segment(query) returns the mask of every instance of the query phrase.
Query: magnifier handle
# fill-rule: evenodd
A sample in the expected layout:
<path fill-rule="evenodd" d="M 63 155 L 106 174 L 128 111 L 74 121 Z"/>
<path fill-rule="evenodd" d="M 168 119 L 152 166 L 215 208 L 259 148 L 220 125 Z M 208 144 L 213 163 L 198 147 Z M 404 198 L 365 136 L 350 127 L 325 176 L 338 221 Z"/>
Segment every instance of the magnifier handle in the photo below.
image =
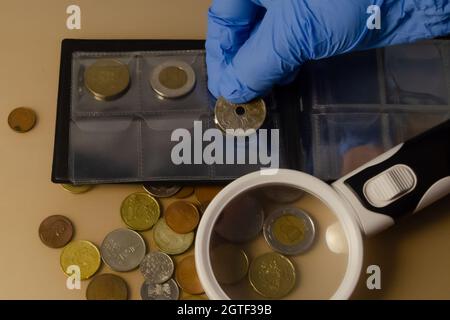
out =
<path fill-rule="evenodd" d="M 348 200 L 357 214 L 362 227 L 366 234 L 376 233 L 392 225 L 398 218 L 418 211 L 449 194 L 450 190 L 450 119 L 442 124 L 386 152 L 362 167 L 352 172 L 334 183 L 333 187 L 344 197 Z"/>

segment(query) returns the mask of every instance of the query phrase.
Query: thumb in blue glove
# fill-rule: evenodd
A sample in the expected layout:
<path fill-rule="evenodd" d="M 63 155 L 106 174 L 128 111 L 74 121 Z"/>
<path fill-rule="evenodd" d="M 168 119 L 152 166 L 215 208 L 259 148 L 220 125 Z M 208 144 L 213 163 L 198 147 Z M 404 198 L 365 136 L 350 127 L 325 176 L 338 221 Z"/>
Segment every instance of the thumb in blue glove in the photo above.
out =
<path fill-rule="evenodd" d="M 361 50 L 415 41 L 419 39 L 429 38 L 450 33 L 450 0 L 341 0 L 337 1 L 323 0 L 214 0 L 208 14 L 208 32 L 206 45 L 209 89 L 215 97 L 222 96 L 232 102 L 239 103 L 251 100 L 268 92 L 273 85 L 288 82 L 295 76 L 300 66 L 306 61 L 323 58 L 355 50 Z M 368 8 L 374 5 L 380 9 L 381 29 L 368 29 L 367 22 L 370 17 Z"/>

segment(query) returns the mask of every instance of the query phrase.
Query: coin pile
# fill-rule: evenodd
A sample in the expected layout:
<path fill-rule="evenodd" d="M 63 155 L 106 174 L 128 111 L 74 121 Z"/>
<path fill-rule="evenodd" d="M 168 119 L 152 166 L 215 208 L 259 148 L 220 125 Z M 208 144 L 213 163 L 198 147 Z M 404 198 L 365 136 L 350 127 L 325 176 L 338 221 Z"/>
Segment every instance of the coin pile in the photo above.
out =
<path fill-rule="evenodd" d="M 144 279 L 140 292 L 142 300 L 175 300 L 180 298 L 180 288 L 186 293 L 191 295 L 188 299 L 202 299 L 203 290 L 195 268 L 195 256 L 189 255 L 178 262 L 172 257 L 184 253 L 191 247 L 195 237 L 195 230 L 199 222 L 201 212 L 220 190 L 220 187 L 204 186 L 197 187 L 187 186 L 157 186 L 146 184 L 143 192 L 137 192 L 128 196 L 123 200 L 120 210 L 121 218 L 126 227 L 113 230 L 106 235 L 99 248 L 92 242 L 85 240 L 72 241 L 74 230 L 73 224 L 67 217 L 56 215 L 46 218 L 39 227 L 39 236 L 44 244 L 52 248 L 63 248 L 60 257 L 60 265 L 65 274 L 70 275 L 74 272 L 73 266 L 79 267 L 81 280 L 92 279 L 87 288 L 85 297 L 89 300 L 121 300 L 128 299 L 129 293 L 126 281 L 116 274 L 106 273 L 95 275 L 103 262 L 115 272 L 127 272 L 138 268 Z M 153 231 L 153 240 L 159 251 L 150 251 L 141 233 L 149 230 Z M 61 185 L 66 190 L 76 195 L 89 191 L 92 186 Z M 173 200 L 164 211 L 158 199 L 169 198 Z M 185 199 L 195 193 L 196 197 L 195 203 Z"/>
<path fill-rule="evenodd" d="M 246 278 L 251 287 L 258 294 L 266 298 L 283 298 L 291 292 L 297 281 L 297 274 L 295 266 L 287 256 L 305 253 L 313 245 L 315 234 L 315 227 L 312 219 L 305 211 L 292 204 L 304 195 L 303 191 L 297 189 L 278 186 L 271 186 L 252 192 L 245 193 L 234 198 L 221 212 L 214 228 L 213 245 L 211 252 L 211 260 L 215 276 L 219 283 L 225 286 L 236 285 Z M 266 243 L 274 251 L 259 254 L 250 260 L 247 249 L 251 251 L 253 241 L 257 239 L 262 234 Z M 266 207 L 267 203 L 271 203 L 270 214 L 266 215 Z M 276 208 L 272 209 L 274 203 Z"/>

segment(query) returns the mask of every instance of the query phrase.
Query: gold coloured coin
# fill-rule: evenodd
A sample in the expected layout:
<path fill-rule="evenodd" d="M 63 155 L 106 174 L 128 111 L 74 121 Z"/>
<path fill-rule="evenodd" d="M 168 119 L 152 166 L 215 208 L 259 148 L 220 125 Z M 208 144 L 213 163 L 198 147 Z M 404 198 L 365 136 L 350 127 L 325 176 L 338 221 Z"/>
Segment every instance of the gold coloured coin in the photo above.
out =
<path fill-rule="evenodd" d="M 90 282 L 86 290 L 86 300 L 128 300 L 128 288 L 126 283 L 124 279 L 116 275 L 112 274 L 102 274 L 94 277 Z"/>
<path fill-rule="evenodd" d="M 108 59 L 100 59 L 90 66 L 86 68 L 84 75 L 84 82 L 87 89 L 93 94 L 95 99 L 100 100 L 112 100 L 119 97 L 129 88 L 130 82 L 130 75 L 128 66 L 118 60 Z"/>
<path fill-rule="evenodd" d="M 221 97 L 217 101 L 215 107 L 215 123 L 224 133 L 239 136 L 246 136 L 255 133 L 264 123 L 266 116 L 266 108 L 264 100 L 260 99 L 257 99 L 247 103 L 241 104 L 234 104 L 227 101 Z"/>
<path fill-rule="evenodd" d="M 249 262 L 248 258 L 246 254 L 243 250 L 236 246 L 231 244 L 223 244 L 211 250 L 211 260 L 215 276 L 219 283 L 224 284 L 234 284 L 238 282 L 244 278 L 247 274 L 249 266 Z"/>
<path fill-rule="evenodd" d="M 163 252 L 171 255 L 175 255 L 180 254 L 188 250 L 193 243 L 195 234 L 193 232 L 182 234 L 177 233 L 170 228 L 166 223 L 164 218 L 161 218 L 156 224 L 153 230 L 153 236 L 155 243 L 159 249 Z"/>
<path fill-rule="evenodd" d="M 161 84 L 167 88 L 172 89 L 179 89 L 186 85 L 188 78 L 187 73 L 183 69 L 176 66 L 169 66 L 163 69 L 162 69 L 160 73 L 159 74 L 159 80 Z"/>
<path fill-rule="evenodd" d="M 186 198 L 193 194 L 194 192 L 194 188 L 191 186 L 183 186 L 180 191 L 176 194 L 175 193 L 175 198 L 181 199 Z"/>
<path fill-rule="evenodd" d="M 296 274 L 295 269 L 291 261 L 287 258 L 277 253 L 266 253 L 254 259 L 251 263 L 249 271 L 249 281 L 256 292 L 267 298 L 279 299 L 289 294 L 294 287 L 296 279 Z"/>
<path fill-rule="evenodd" d="M 73 194 L 80 194 L 85 193 L 89 191 L 94 187 L 90 185 L 78 185 L 66 184 L 62 184 L 62 187 L 67 191 Z"/>
<path fill-rule="evenodd" d="M 22 107 L 14 109 L 9 115 L 8 118 L 8 124 L 13 131 L 20 133 L 24 133 L 30 131 L 35 126 L 37 117 L 35 112 L 29 108 Z"/>
<path fill-rule="evenodd" d="M 72 275 L 73 267 L 79 267 L 80 271 L 80 276 L 81 280 L 86 280 L 93 276 L 98 270 L 100 266 L 101 262 L 100 253 L 97 247 L 92 243 L 88 241 L 82 240 L 77 240 L 69 243 L 63 250 L 60 257 L 60 264 L 64 273 L 65 273 L 69 276 Z"/>
<path fill-rule="evenodd" d="M 142 192 L 143 193 L 135 193 L 128 196 L 123 202 L 121 208 L 121 217 L 124 222 L 130 229 L 138 231 L 142 231 L 150 229 L 158 220 L 160 216 L 160 207 L 158 201 L 150 195 Z"/>
<path fill-rule="evenodd" d="M 167 224 L 172 230 L 178 233 L 185 234 L 190 232 L 194 230 L 197 226 L 199 222 L 200 216 L 198 210 L 196 206 L 188 202 L 184 201 L 177 201 L 170 204 L 165 211 L 164 217 Z"/>
<path fill-rule="evenodd" d="M 195 264 L 195 255 L 190 256 L 186 257 L 178 263 L 176 270 L 175 277 L 178 284 L 184 291 L 190 294 L 197 295 L 202 294 L 204 291 L 199 279 L 198 276 Z"/>

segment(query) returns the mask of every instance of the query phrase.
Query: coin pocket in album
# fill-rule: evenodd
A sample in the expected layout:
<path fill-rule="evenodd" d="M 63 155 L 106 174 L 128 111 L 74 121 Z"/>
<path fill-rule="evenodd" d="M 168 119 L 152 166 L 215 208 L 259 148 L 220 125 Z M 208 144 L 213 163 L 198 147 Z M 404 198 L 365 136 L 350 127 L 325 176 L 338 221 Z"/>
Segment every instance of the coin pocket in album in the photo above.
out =
<path fill-rule="evenodd" d="M 260 100 L 254 110 L 252 105 L 246 104 L 234 109 L 226 109 L 208 92 L 204 41 L 196 40 L 79 40 L 69 39 L 62 42 L 59 86 L 52 181 L 56 183 L 88 184 L 111 183 L 168 182 L 220 182 L 232 180 L 244 174 L 270 166 L 283 167 L 286 159 L 285 150 L 279 135 L 283 128 L 276 97 L 272 93 Z M 256 126 L 254 133 L 248 136 L 227 136 L 226 125 L 243 124 L 246 120 L 249 127 Z M 218 117 L 215 111 L 216 102 L 220 104 L 225 111 Z M 220 146 L 220 150 L 209 150 L 213 141 Z M 277 132 L 277 136 L 267 136 L 271 130 Z M 241 116 L 246 112 L 253 117 Z"/>

